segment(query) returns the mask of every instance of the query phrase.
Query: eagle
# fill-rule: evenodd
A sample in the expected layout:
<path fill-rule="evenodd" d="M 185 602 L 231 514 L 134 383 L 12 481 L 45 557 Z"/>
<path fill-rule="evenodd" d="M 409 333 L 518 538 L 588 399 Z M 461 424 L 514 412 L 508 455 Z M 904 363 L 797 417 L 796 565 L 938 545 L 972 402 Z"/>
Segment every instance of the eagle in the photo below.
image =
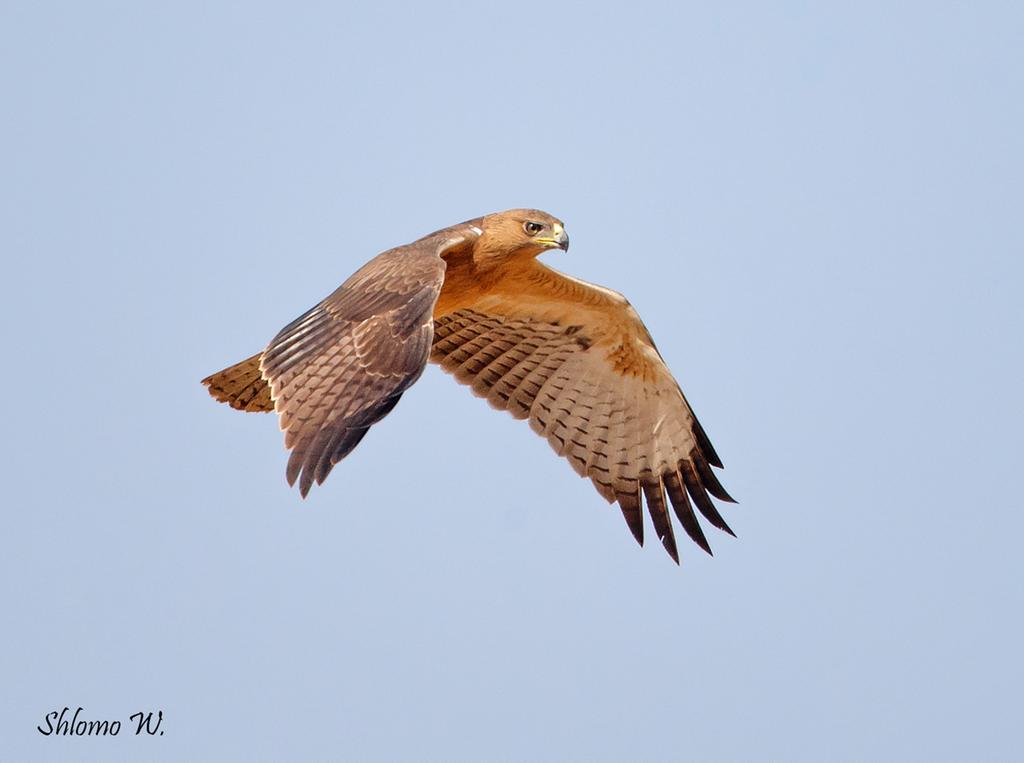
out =
<path fill-rule="evenodd" d="M 289 451 L 285 478 L 304 496 L 359 444 L 370 428 L 388 414 L 424 370 L 429 359 L 498 409 L 525 420 L 610 503 L 617 503 L 635 539 L 643 546 L 645 503 L 657 536 L 677 565 L 679 558 L 669 504 L 684 532 L 709 555 L 712 551 L 693 507 L 714 527 L 734 536 L 710 497 L 734 503 L 713 472 L 723 464 L 636 311 L 620 293 L 560 273 L 535 259 L 550 249 L 569 250 L 569 240 L 562 221 L 538 209 L 514 209 L 468 220 L 377 255 L 317 305 L 284 327 L 262 352 L 201 380 L 214 398 L 244 412 L 277 412 Z"/>

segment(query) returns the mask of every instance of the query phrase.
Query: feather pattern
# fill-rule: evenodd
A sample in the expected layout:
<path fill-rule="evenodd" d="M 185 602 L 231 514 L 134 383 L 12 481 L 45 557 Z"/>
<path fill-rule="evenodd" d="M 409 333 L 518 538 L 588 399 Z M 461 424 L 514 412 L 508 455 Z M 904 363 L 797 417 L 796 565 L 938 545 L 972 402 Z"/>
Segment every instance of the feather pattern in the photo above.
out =
<path fill-rule="evenodd" d="M 552 233 L 548 245 L 569 246 L 559 221 L 537 210 L 511 210 L 444 229 L 408 245 L 384 252 L 362 267 L 331 295 L 283 328 L 263 352 L 202 380 L 214 397 L 242 411 L 277 411 L 289 454 L 285 477 L 304 495 L 361 442 L 371 427 L 390 412 L 430 359 L 495 407 L 528 424 L 608 501 L 618 503 L 629 529 L 641 546 L 644 539 L 644 505 L 656 535 L 673 560 L 680 561 L 669 506 L 688 537 L 710 554 L 711 549 L 697 515 L 729 534 L 733 534 L 711 498 L 732 502 L 713 470 L 723 464 L 633 307 L 616 292 L 559 273 L 534 259 L 543 247 L 524 233 L 524 220 L 544 219 Z"/>

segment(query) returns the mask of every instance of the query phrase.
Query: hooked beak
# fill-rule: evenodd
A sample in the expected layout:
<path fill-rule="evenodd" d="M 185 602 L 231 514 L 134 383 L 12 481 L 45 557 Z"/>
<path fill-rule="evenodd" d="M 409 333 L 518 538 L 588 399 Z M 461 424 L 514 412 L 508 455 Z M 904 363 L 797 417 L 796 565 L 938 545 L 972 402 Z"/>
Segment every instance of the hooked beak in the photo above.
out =
<path fill-rule="evenodd" d="M 559 248 L 564 251 L 568 251 L 569 245 L 569 238 L 562 225 L 558 223 L 553 223 L 552 230 L 553 235 L 549 238 L 542 238 L 536 240 L 547 248 Z"/>

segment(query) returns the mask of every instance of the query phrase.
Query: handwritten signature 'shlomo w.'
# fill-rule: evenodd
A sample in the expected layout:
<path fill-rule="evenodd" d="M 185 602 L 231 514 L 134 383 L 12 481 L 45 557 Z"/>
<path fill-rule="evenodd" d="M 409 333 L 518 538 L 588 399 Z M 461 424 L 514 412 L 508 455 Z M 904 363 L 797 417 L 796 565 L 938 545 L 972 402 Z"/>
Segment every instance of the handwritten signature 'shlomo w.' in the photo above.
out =
<path fill-rule="evenodd" d="M 61 710 L 48 713 L 44 718 L 45 727 L 37 726 L 39 733 L 45 736 L 117 736 L 121 731 L 121 720 L 87 720 L 78 718 L 84 709 L 79 706 L 70 718 L 65 717 L 72 711 L 66 707 Z M 144 733 L 152 736 L 165 734 L 160 728 L 163 718 L 162 710 L 157 710 L 155 717 L 153 712 L 137 712 L 129 716 L 129 722 L 135 724 L 134 734 L 138 736 Z"/>

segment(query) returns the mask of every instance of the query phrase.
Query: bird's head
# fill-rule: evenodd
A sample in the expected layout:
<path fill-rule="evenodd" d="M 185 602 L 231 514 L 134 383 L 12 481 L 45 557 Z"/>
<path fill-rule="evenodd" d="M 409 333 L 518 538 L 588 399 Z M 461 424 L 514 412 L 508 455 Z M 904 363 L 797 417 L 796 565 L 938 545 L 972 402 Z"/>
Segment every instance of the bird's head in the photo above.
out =
<path fill-rule="evenodd" d="M 481 233 L 474 248 L 474 257 L 478 262 L 485 259 L 500 260 L 515 256 L 526 256 L 533 257 L 549 249 L 569 250 L 569 239 L 560 220 L 545 212 L 533 209 L 515 209 L 484 216 L 480 224 Z"/>

